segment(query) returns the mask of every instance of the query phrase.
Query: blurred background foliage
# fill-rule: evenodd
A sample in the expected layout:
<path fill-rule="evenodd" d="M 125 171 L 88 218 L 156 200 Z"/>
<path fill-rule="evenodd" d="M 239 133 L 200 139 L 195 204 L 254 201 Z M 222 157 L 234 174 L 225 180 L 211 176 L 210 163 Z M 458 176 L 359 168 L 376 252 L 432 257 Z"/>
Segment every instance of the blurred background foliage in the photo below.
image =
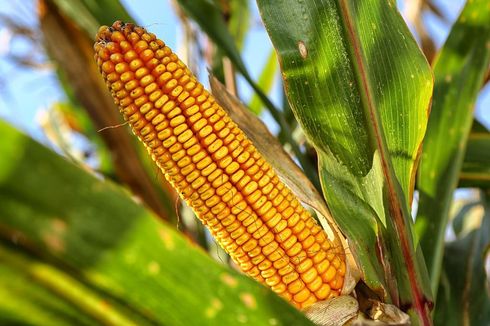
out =
<path fill-rule="evenodd" d="M 174 325 L 235 323 L 301 325 L 309 322 L 269 291 L 235 272 L 230 261 L 165 181 L 122 120 L 93 63 L 93 38 L 100 24 L 109 24 L 118 19 L 137 22 L 157 34 L 171 46 L 206 85 L 208 69 L 265 122 L 318 188 L 317 159 L 314 149 L 308 144 L 292 113 L 285 96 L 275 53 L 262 24 L 254 0 L 226 0 L 124 1 L 56 0 L 12 1 L 0 0 L 0 120 L 0 156 L 0 324 L 46 325 L 51 324 L 150 324 L 161 323 Z M 461 148 L 461 166 L 454 170 L 441 214 L 442 246 L 440 250 L 440 275 L 432 286 L 438 293 L 435 317 L 440 325 L 489 323 L 490 314 L 488 291 L 488 246 L 490 239 L 490 132 L 489 62 L 480 72 L 483 82 L 474 92 L 476 112 L 465 117 L 469 136 Z M 435 60 L 465 1 L 441 0 L 405 0 L 397 3 L 429 63 Z M 412 210 L 417 211 L 420 194 L 416 190 Z M 445 146 L 440 139 L 436 146 Z"/>

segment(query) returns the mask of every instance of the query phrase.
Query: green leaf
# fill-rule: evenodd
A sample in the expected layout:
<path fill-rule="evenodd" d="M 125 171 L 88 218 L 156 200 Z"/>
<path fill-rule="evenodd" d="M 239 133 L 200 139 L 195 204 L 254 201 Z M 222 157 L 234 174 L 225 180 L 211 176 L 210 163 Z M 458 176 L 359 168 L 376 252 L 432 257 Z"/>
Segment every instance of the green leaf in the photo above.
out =
<path fill-rule="evenodd" d="M 87 307 L 87 299 L 108 298 L 109 305 L 116 315 L 137 324 L 194 325 L 230 325 L 244 322 L 257 325 L 306 325 L 310 324 L 300 313 L 268 289 L 248 278 L 214 261 L 198 248 L 192 245 L 178 233 L 132 200 L 128 194 L 115 185 L 87 173 L 0 121 L 0 136 L 9 140 L 0 143 L 0 239 L 36 255 L 39 263 L 1 251 L 0 260 L 10 262 L 9 268 L 21 268 L 26 273 L 41 263 L 44 278 L 37 282 L 93 318 L 100 320 L 96 305 Z M 0 311 L 7 309 L 0 299 Z M 76 295 L 79 290 L 90 295 Z"/>
<path fill-rule="evenodd" d="M 456 237 L 460 237 L 460 235 L 464 232 L 465 228 L 465 222 L 468 220 L 467 217 L 472 210 L 476 207 L 480 205 L 480 203 L 478 202 L 470 202 L 463 205 L 458 212 L 453 218 L 452 227 Z"/>
<path fill-rule="evenodd" d="M 432 298 L 425 279 L 426 272 L 420 255 L 415 253 L 409 209 L 412 194 L 417 155 L 425 132 L 432 85 L 431 72 L 426 61 L 396 8 L 394 1 L 347 1 L 341 0 L 317 1 L 311 0 L 274 2 L 258 0 L 259 9 L 280 60 L 287 94 L 293 110 L 307 136 L 314 145 L 319 155 L 320 175 L 325 196 L 334 218 L 348 238 L 366 283 L 382 297 L 400 306 L 413 307 L 423 321 L 427 322 L 427 303 Z"/>
<path fill-rule="evenodd" d="M 109 149 L 118 180 L 124 183 L 163 219 L 173 220 L 175 213 L 173 196 L 168 187 L 155 184 L 154 165 L 149 169 L 142 165 L 150 160 L 145 150 L 145 155 L 138 155 L 137 148 L 142 150 L 143 146 L 130 136 L 124 128 L 112 128 L 121 124 L 123 120 L 99 73 L 93 57 L 93 36 L 87 36 L 82 29 L 60 12 L 60 8 L 50 2 L 46 2 L 40 20 L 40 27 L 43 34 L 43 42 L 47 51 L 56 63 L 57 71 L 65 90 L 69 89 L 73 96 L 71 99 L 82 106 L 88 114 L 95 129 L 101 131 L 98 134 L 100 138 Z M 111 130 L 107 130 L 109 126 Z"/>
<path fill-rule="evenodd" d="M 486 131 L 487 132 L 473 132 L 469 135 L 464 158 L 462 169 L 459 175 L 459 187 L 471 187 L 490 188 L 490 132 Z"/>
<path fill-rule="evenodd" d="M 475 118 L 473 121 L 471 131 L 477 133 L 486 132 L 490 132 L 484 125 Z"/>
<path fill-rule="evenodd" d="M 5 286 L 19 296 L 9 300 L 0 300 L 0 305 L 5 310 L 9 309 L 17 314 L 24 308 L 30 310 L 35 315 L 40 315 L 45 318 L 49 316 L 48 306 L 53 310 L 62 310 L 57 313 L 51 312 L 54 316 L 50 317 L 49 325 L 64 314 L 73 319 L 78 316 L 73 316 L 73 310 L 60 305 L 60 301 L 65 304 L 71 303 L 76 308 L 75 312 L 80 314 L 80 323 L 87 321 L 89 316 L 93 318 L 92 323 L 96 320 L 103 324 L 120 325 L 128 326 L 137 324 L 146 323 L 141 317 L 139 318 L 108 296 L 97 293 L 72 277 L 68 273 L 32 258 L 28 258 L 11 250 L 0 247 L 0 259 L 7 268 L 11 268 L 18 279 L 19 275 L 24 281 L 29 280 L 24 286 L 16 286 L 15 281 Z M 40 302 L 33 302 L 29 295 L 36 297 Z M 38 313 L 41 307 L 45 313 Z M 52 305 L 56 302 L 56 306 Z"/>
<path fill-rule="evenodd" d="M 489 283 L 485 270 L 485 261 L 488 257 L 490 245 L 490 201 L 488 197 L 483 201 L 484 215 L 480 226 L 462 238 L 447 244 L 444 252 L 443 265 L 434 319 L 436 325 L 452 326 L 463 325 L 487 325 L 490 321 L 490 298 Z"/>
<path fill-rule="evenodd" d="M 453 193 L 457 185 L 464 157 L 467 140 L 473 120 L 473 110 L 477 96 L 481 88 L 484 76 L 490 61 L 490 8 L 487 0 L 468 1 L 437 58 L 434 67 L 435 84 L 432 108 L 418 176 L 418 188 L 420 195 L 419 205 L 416 222 L 416 228 L 428 267 L 431 279 L 432 291 L 437 291 L 444 248 L 444 239 Z"/>
<path fill-rule="evenodd" d="M 282 112 L 277 108 L 274 105 L 256 82 L 255 83 L 247 70 L 231 34 L 230 33 L 222 15 L 218 8 L 211 2 L 207 0 L 176 0 L 186 13 L 196 21 L 201 28 L 226 55 L 237 69 L 243 76 L 269 111 L 279 125 L 281 129 L 280 133 L 281 135 L 280 139 L 284 139 L 291 146 L 293 151 L 301 165 L 312 182 L 317 183 L 316 175 L 314 172 L 314 168 L 309 160 L 305 156 L 298 145 L 292 137 L 292 131 Z"/>
<path fill-rule="evenodd" d="M 132 21 L 130 16 L 118 0 L 103 0 L 99 1 L 87 0 L 47 0 L 54 3 L 62 12 L 79 26 L 92 38 L 94 37 L 101 25 L 112 25 L 113 22 L 117 20 Z"/>
<path fill-rule="evenodd" d="M 274 85 L 274 81 L 278 67 L 276 54 L 272 49 L 257 82 L 260 88 L 264 90 L 264 92 L 269 93 Z M 257 115 L 261 113 L 262 109 L 262 103 L 260 99 L 257 94 L 253 94 L 248 106 L 251 111 Z"/>
<path fill-rule="evenodd" d="M 240 55 L 235 42 L 219 9 L 211 1 L 205 0 L 178 0 L 179 5 L 182 7 L 186 14 L 193 18 L 201 28 L 231 60 L 239 72 L 250 82 L 251 78 Z"/>
<path fill-rule="evenodd" d="M 245 38 L 250 28 L 250 9 L 248 0 L 232 0 L 228 1 L 230 8 L 230 18 L 228 22 L 230 32 L 234 40 L 237 45 L 238 49 L 243 49 Z"/>
<path fill-rule="evenodd" d="M 90 325 L 94 323 L 94 320 L 85 315 L 70 304 L 55 294 L 32 280 L 28 273 L 27 269 L 15 267 L 5 261 L 5 253 L 7 250 L 0 245 L 0 324 L 5 325 L 47 325 L 51 324 L 62 325 Z"/>

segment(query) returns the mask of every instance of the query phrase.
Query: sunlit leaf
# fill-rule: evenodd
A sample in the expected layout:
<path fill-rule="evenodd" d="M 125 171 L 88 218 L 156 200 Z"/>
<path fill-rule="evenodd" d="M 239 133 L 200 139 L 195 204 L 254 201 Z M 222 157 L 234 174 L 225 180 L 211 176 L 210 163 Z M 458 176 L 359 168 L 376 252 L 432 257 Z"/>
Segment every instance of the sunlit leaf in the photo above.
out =
<path fill-rule="evenodd" d="M 296 142 L 293 140 L 291 128 L 281 111 L 277 108 L 274 105 L 257 83 L 253 80 L 250 74 L 246 68 L 235 43 L 219 10 L 212 2 L 205 0 L 176 0 L 186 13 L 196 21 L 202 29 L 226 55 L 234 65 L 238 72 L 242 74 L 245 79 L 255 91 L 257 95 L 264 104 L 278 124 L 280 128 L 280 138 L 290 145 L 298 160 L 312 182 L 317 183 L 316 173 L 314 172 L 314 168 L 310 161 L 305 156 Z"/>
<path fill-rule="evenodd" d="M 154 169 L 143 166 L 144 159 L 148 160 L 146 152 L 139 156 L 138 145 L 125 128 L 117 108 L 103 81 L 93 58 L 93 35 L 89 36 L 81 30 L 77 20 L 72 21 L 63 15 L 63 10 L 50 2 L 46 2 L 44 11 L 40 15 L 40 25 L 43 36 L 44 45 L 51 58 L 56 62 L 57 71 L 63 83 L 65 89 L 69 89 L 73 100 L 83 108 L 90 118 L 94 128 L 112 154 L 112 160 L 118 180 L 124 183 L 163 219 L 174 220 L 174 194 L 166 183 L 155 184 Z M 73 5 L 78 4 L 82 6 L 81 2 L 74 2 Z M 62 1 L 65 6 L 69 6 L 69 4 Z M 98 29 L 99 20 L 95 23 Z M 89 11 L 89 6 L 84 9 Z"/>
<path fill-rule="evenodd" d="M 130 16 L 118 0 L 102 0 L 98 1 L 88 0 L 45 0 L 56 4 L 66 16 L 68 16 L 74 23 L 82 28 L 90 37 L 94 37 L 97 32 L 100 25 L 111 25 L 115 20 L 132 21 Z"/>
<path fill-rule="evenodd" d="M 72 325 L 77 322 L 77 325 L 91 325 L 95 321 L 79 311 L 68 302 L 46 289 L 32 281 L 25 271 L 25 270 L 13 268 L 5 263 L 4 257 L 0 255 L 0 273 L 2 276 L 0 279 L 0 324 L 5 325 L 46 325 L 50 324 L 63 325 Z M 0 244 L 0 251 L 4 250 Z"/>
<path fill-rule="evenodd" d="M 276 74 L 278 68 L 277 59 L 275 52 L 271 51 L 264 66 L 257 82 L 261 89 L 263 89 L 265 93 L 270 93 L 275 80 Z M 263 105 L 259 97 L 255 93 L 251 99 L 248 106 L 253 113 L 258 114 L 262 111 Z"/>
<path fill-rule="evenodd" d="M 245 38 L 247 34 L 250 29 L 251 22 L 249 0 L 232 0 L 228 1 L 230 8 L 230 17 L 228 23 L 230 32 L 234 40 L 237 45 L 238 49 L 242 50 L 244 45 Z"/>
<path fill-rule="evenodd" d="M 473 120 L 473 111 L 476 99 L 481 87 L 490 59 L 490 7 L 487 0 L 469 0 L 454 26 L 444 46 L 435 61 L 434 68 L 435 83 L 432 108 L 426 137 L 424 143 L 418 178 L 418 188 L 420 197 L 416 223 L 416 228 L 428 267 L 433 291 L 437 291 L 444 248 L 444 241 L 446 226 L 448 222 L 450 205 L 454 190 L 457 185 L 465 153 L 466 144 Z"/>
<path fill-rule="evenodd" d="M 382 297 L 400 306 L 412 306 L 410 313 L 419 320 L 428 321 L 428 303 L 431 298 L 423 262 L 414 242 L 409 207 L 413 190 L 414 176 L 418 154 L 425 131 L 432 88 L 432 76 L 428 65 L 397 10 L 394 1 L 286 1 L 274 2 L 258 0 L 261 15 L 279 56 L 286 90 L 291 106 L 306 134 L 318 152 L 321 181 L 326 199 L 333 216 L 346 236 L 362 270 L 365 282 Z"/>
<path fill-rule="evenodd" d="M 18 248 L 32 252 L 54 269 L 62 268 L 62 273 L 69 271 L 69 277 L 82 284 L 90 293 L 112 299 L 130 312 L 126 317 L 137 316 L 136 325 L 141 319 L 147 324 L 184 325 L 231 325 L 248 322 L 253 325 L 308 325 L 308 321 L 295 309 L 271 291 L 237 272 L 215 262 L 198 248 L 192 245 L 171 227 L 158 219 L 131 199 L 126 193 L 112 183 L 98 179 L 60 157 L 4 123 L 0 121 L 0 135 L 9 142 L 0 142 L 0 231 L 0 239 Z M 73 286 L 57 288 L 56 293 L 83 311 L 85 296 L 73 296 Z M 0 299 L 0 311 L 5 309 Z M 30 267 L 33 262 L 26 262 Z"/>
<path fill-rule="evenodd" d="M 74 322 L 82 324 L 92 324 L 96 321 L 105 324 L 126 326 L 149 323 L 143 317 L 133 313 L 124 306 L 117 302 L 107 294 L 101 294 L 77 280 L 61 269 L 57 269 L 32 257 L 27 256 L 0 245 L 0 260 L 4 268 L 0 268 L 3 276 L 14 275 L 5 285 L 1 283 L 0 291 L 9 291 L 9 295 L 2 296 L 0 300 L 0 310 L 6 310 L 10 316 L 15 316 L 18 320 L 37 322 L 44 320 L 44 324 L 69 324 Z M 17 234 L 18 241 L 26 241 L 22 235 Z"/>

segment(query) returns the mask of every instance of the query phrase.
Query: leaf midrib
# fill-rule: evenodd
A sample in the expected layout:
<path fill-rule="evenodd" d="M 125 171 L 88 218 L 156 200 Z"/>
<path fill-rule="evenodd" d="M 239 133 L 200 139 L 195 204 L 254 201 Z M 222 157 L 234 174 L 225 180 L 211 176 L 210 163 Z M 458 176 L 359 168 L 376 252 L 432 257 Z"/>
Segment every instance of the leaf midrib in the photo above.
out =
<path fill-rule="evenodd" d="M 376 142 L 376 146 L 379 151 L 382 171 L 386 181 L 390 205 L 390 211 L 394 219 L 394 223 L 397 234 L 400 241 L 407 268 L 407 272 L 410 279 L 410 286 L 416 309 L 419 313 L 425 311 L 424 304 L 423 291 L 419 288 L 417 278 L 415 274 L 416 267 L 411 253 L 409 240 L 406 233 L 407 227 L 402 208 L 395 187 L 397 181 L 394 178 L 394 173 L 390 168 L 388 160 L 389 155 L 386 144 L 384 140 L 382 127 L 380 124 L 376 106 L 373 101 L 365 66 L 362 55 L 362 50 L 357 37 L 356 38 L 355 30 L 349 6 L 345 0 L 337 0 L 341 24 L 347 41 L 348 53 L 355 71 L 356 81 L 361 97 L 361 103 L 369 115 L 369 119 Z M 426 324 L 429 324 L 428 318 L 424 313 L 420 316 Z"/>

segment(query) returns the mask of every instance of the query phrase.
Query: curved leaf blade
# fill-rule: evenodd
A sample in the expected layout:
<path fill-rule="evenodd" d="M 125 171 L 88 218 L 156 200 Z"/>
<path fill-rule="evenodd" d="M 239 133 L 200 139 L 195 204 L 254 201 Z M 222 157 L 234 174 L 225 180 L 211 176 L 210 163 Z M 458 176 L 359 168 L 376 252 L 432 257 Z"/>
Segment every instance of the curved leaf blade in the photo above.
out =
<path fill-rule="evenodd" d="M 64 325 L 68 326 L 76 323 L 80 325 L 88 326 L 93 324 L 95 320 L 90 318 L 85 314 L 79 311 L 69 303 L 40 285 L 33 281 L 31 277 L 27 274 L 25 269 L 17 268 L 6 262 L 4 255 L 2 255 L 4 248 L 0 245 L 0 282 L 0 324 L 5 325 L 19 325 L 23 324 L 28 325 Z"/>
<path fill-rule="evenodd" d="M 490 189 L 490 132 L 473 132 L 470 133 L 466 147 L 465 155 L 461 171 L 459 175 L 459 182 L 458 187 L 478 187 L 486 189 Z"/>
<path fill-rule="evenodd" d="M 176 0 L 186 13 L 195 20 L 202 29 L 219 47 L 230 59 L 241 74 L 251 83 L 251 78 L 240 55 L 238 48 L 219 9 L 217 7 L 212 1 L 202 0 Z"/>
<path fill-rule="evenodd" d="M 271 50 L 266 62 L 257 82 L 258 86 L 263 89 L 265 93 L 269 94 L 274 84 L 274 81 L 278 67 L 277 60 L 275 52 Z M 253 94 L 251 99 L 247 106 L 254 114 L 259 115 L 262 111 L 263 106 L 261 101 L 257 94 Z"/>
<path fill-rule="evenodd" d="M 44 306 L 46 310 L 50 308 L 58 308 L 58 312 L 52 311 L 51 323 L 58 319 L 63 319 L 63 315 L 69 313 L 74 313 L 69 310 L 75 308 L 78 315 L 75 315 L 82 325 L 90 316 L 93 322 L 97 321 L 103 324 L 127 326 L 132 326 L 138 324 L 147 324 L 148 322 L 127 310 L 125 307 L 108 296 L 95 292 L 72 277 L 66 272 L 35 259 L 0 246 L 0 260 L 17 273 L 16 277 L 23 277 L 24 281 L 29 280 L 28 285 L 23 287 L 13 287 L 14 293 L 22 296 L 12 298 L 14 303 L 7 301 L 1 301 L 0 305 L 7 309 L 9 308 L 15 312 L 20 310 L 19 304 L 42 316 L 48 318 L 49 311 L 39 312 L 40 308 Z M 60 300 L 64 305 L 70 304 L 74 307 L 58 307 L 52 305 L 55 299 Z M 38 302 L 29 302 L 24 294 L 38 295 Z M 37 293 L 44 289 L 44 293 Z M 8 283 L 7 288 L 12 286 Z"/>
<path fill-rule="evenodd" d="M 472 125 L 474 104 L 481 87 L 486 70 L 490 62 L 490 8 L 487 0 L 474 0 L 467 3 L 436 60 L 434 66 L 435 84 L 432 109 L 418 176 L 418 188 L 420 195 L 416 224 L 417 231 L 430 274 L 432 290 L 436 293 L 439 282 L 440 270 L 443 257 L 445 230 L 448 222 L 450 205 L 453 193 L 457 185 L 464 157 L 467 140 Z"/>
<path fill-rule="evenodd" d="M 103 131 L 96 133 L 96 139 L 103 142 L 110 151 L 116 177 L 125 184 L 162 218 L 171 221 L 175 220 L 174 208 L 175 194 L 169 185 L 162 187 L 153 179 L 154 169 L 150 169 L 144 164 L 150 162 L 145 149 L 130 136 L 124 128 L 106 128 L 110 126 L 120 125 L 123 121 L 114 102 L 101 78 L 93 58 L 93 35 L 87 36 L 77 20 L 73 21 L 67 18 L 60 7 L 47 2 L 44 11 L 40 16 L 40 27 L 43 34 L 43 43 L 50 56 L 56 64 L 59 78 L 72 103 L 80 104 L 88 115 L 92 123 L 92 128 Z M 72 5 L 78 8 L 79 0 L 66 5 Z M 95 22 L 94 28 L 98 28 L 99 24 Z"/>
<path fill-rule="evenodd" d="M 315 145 L 319 155 L 321 180 L 327 202 L 335 219 L 348 238 L 368 285 L 386 299 L 402 306 L 413 307 L 423 322 L 428 323 L 428 306 L 432 296 L 427 289 L 426 270 L 412 238 L 412 223 L 409 211 L 418 154 L 425 131 L 432 88 L 432 79 L 430 68 L 398 12 L 394 1 L 346 1 L 342 0 L 314 1 L 282 1 L 274 4 L 264 0 L 259 0 L 258 4 L 265 24 L 280 59 L 286 89 L 291 106 L 310 141 Z"/>
<path fill-rule="evenodd" d="M 53 3 L 68 17 L 77 25 L 81 27 L 89 37 L 93 38 L 97 32 L 100 25 L 110 25 L 117 20 L 131 21 L 132 20 L 129 14 L 118 0 L 103 0 L 99 1 L 81 0 L 46 0 Z"/>
<path fill-rule="evenodd" d="M 74 277 L 95 292 L 100 293 L 122 304 L 149 324 L 182 325 L 201 325 L 234 324 L 245 322 L 252 324 L 309 325 L 308 320 L 299 312 L 268 289 L 241 274 L 215 262 L 202 251 L 191 244 L 171 227 L 157 218 L 135 202 L 120 188 L 109 182 L 97 179 L 0 121 L 0 133 L 6 141 L 0 143 L 0 230 L 12 230 L 8 232 L 0 232 L 0 239 L 35 253 L 41 253 L 40 258 L 55 266 L 72 271 Z"/>
<path fill-rule="evenodd" d="M 241 57 L 237 47 L 220 12 L 216 5 L 207 0 L 178 0 L 179 5 L 183 8 L 185 12 L 197 22 L 201 28 L 218 46 L 226 55 L 252 88 L 258 97 L 271 114 L 280 127 L 280 139 L 289 144 L 303 169 L 310 179 L 314 184 L 318 184 L 318 179 L 311 162 L 303 153 L 300 147 L 295 141 L 292 136 L 292 129 L 282 113 L 272 102 L 265 93 L 263 89 L 253 80 L 244 63 Z"/>
<path fill-rule="evenodd" d="M 434 319 L 437 325 L 455 326 L 460 325 L 486 325 L 490 320 L 490 282 L 485 270 L 485 261 L 489 258 L 490 240 L 490 199 L 485 195 L 482 202 L 484 210 L 484 215 L 480 226 L 461 238 L 447 244 L 444 252 L 442 273 Z"/>

